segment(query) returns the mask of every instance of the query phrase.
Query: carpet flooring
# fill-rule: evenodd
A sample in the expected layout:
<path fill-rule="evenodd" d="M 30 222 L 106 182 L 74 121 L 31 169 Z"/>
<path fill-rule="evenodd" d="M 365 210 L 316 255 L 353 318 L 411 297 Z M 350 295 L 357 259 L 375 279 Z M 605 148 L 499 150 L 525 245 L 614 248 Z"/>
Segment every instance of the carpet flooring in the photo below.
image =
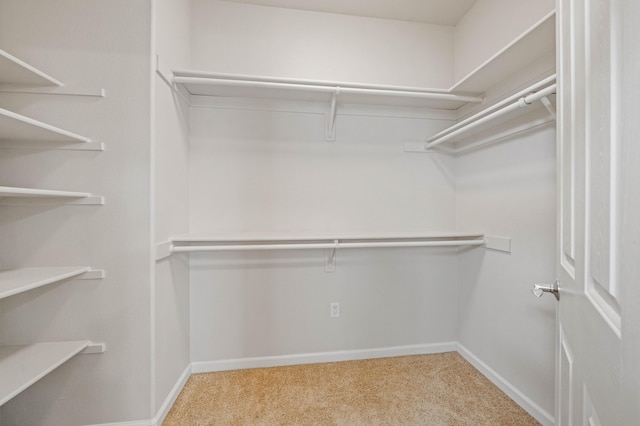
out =
<path fill-rule="evenodd" d="M 367 360 L 242 370 L 192 375 L 164 421 L 163 426 L 184 425 L 368 425 L 539 425 L 536 421 L 458 354 L 452 352 L 440 354 L 409 356 Z"/>

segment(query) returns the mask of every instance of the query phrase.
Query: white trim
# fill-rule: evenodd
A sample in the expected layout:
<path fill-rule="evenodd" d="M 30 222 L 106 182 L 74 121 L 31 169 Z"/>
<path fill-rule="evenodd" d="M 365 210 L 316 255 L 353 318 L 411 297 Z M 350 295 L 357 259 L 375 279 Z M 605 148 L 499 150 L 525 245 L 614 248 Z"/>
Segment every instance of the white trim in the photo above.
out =
<path fill-rule="evenodd" d="M 155 417 L 151 421 L 151 426 L 161 426 L 180 393 L 186 384 L 188 380 L 192 373 L 192 364 L 189 364 L 185 369 L 174 386 L 168 394 L 163 403 L 158 410 L 158 412 Z"/>
<path fill-rule="evenodd" d="M 131 421 L 108 423 L 94 424 L 88 426 L 152 426 L 151 419 L 146 419 L 148 420 Z"/>
<path fill-rule="evenodd" d="M 484 375 L 488 379 L 493 383 L 508 396 L 544 426 L 554 426 L 554 417 L 538 405 L 525 395 L 516 387 L 477 357 L 465 347 L 459 343 L 457 345 L 457 352 Z"/>
<path fill-rule="evenodd" d="M 243 369 L 321 363 L 358 360 L 413 355 L 419 355 L 456 351 L 458 347 L 457 342 L 446 342 L 442 343 L 413 345 L 357 350 L 328 352 L 261 357 L 234 359 L 215 361 L 192 362 L 192 373 L 214 372 Z"/>

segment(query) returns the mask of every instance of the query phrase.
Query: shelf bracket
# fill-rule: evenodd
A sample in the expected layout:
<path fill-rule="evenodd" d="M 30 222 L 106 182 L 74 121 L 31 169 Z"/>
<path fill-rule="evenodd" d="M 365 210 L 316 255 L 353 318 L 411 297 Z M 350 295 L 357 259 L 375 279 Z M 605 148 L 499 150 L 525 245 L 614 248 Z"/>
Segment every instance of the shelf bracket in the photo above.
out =
<path fill-rule="evenodd" d="M 335 271 L 335 258 L 337 250 L 339 246 L 339 240 L 334 240 L 334 246 L 330 249 L 325 249 L 325 272 L 329 273 Z"/>
<path fill-rule="evenodd" d="M 325 141 L 335 141 L 336 136 L 335 127 L 337 111 L 337 98 L 340 92 L 340 87 L 336 87 L 332 95 L 331 105 L 331 109 L 328 118 L 328 122 L 325 131 Z"/>
<path fill-rule="evenodd" d="M 553 117 L 555 120 L 556 116 L 556 110 L 546 95 L 544 98 L 543 96 L 540 100 L 544 106 L 549 112 Z"/>
<path fill-rule="evenodd" d="M 88 280 L 103 279 L 105 278 L 106 274 L 104 270 L 98 269 L 90 269 L 90 270 L 82 274 L 77 276 L 76 279 Z"/>
<path fill-rule="evenodd" d="M 491 250 L 498 251 L 506 253 L 511 253 L 511 238 L 508 237 L 498 236 L 485 235 L 484 240 L 485 238 L 485 243 L 484 247 Z"/>
<path fill-rule="evenodd" d="M 106 343 L 103 342 L 99 343 L 92 342 L 88 344 L 88 345 L 85 349 L 80 352 L 80 354 L 100 354 L 105 352 L 106 350 Z"/>

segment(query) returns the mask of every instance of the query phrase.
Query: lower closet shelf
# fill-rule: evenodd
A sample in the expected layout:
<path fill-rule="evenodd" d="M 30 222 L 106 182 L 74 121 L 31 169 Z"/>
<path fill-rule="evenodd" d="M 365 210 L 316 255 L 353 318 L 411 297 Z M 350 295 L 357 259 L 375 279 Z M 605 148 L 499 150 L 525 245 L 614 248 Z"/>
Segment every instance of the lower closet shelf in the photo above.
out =
<path fill-rule="evenodd" d="M 30 290 L 67 279 L 72 278 L 87 272 L 92 268 L 89 267 L 45 267 L 41 268 L 25 268 L 6 270 L 0 270 L 0 299 L 4 298 Z"/>
<path fill-rule="evenodd" d="M 84 340 L 82 341 L 72 341 L 49 343 L 39 343 L 15 346 L 0 346 L 0 407 L 52 371 L 88 347 L 92 342 Z"/>
<path fill-rule="evenodd" d="M 165 258 L 176 252 L 237 251 L 256 250 L 328 249 L 335 253 L 337 249 L 353 248 L 439 247 L 485 246 L 484 232 L 442 231 L 427 231 L 425 232 L 407 232 L 379 234 L 355 234 L 329 237 L 325 236 L 272 234 L 266 233 L 261 234 L 229 235 L 193 234 L 178 236 L 156 246 L 156 261 Z"/>

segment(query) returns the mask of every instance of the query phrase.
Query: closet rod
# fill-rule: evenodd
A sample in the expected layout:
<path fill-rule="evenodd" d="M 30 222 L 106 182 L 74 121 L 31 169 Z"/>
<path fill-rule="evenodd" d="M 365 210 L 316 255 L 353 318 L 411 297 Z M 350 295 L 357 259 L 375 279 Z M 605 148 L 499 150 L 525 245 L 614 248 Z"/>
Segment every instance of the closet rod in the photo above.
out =
<path fill-rule="evenodd" d="M 260 250 L 280 250 L 303 249 L 327 249 L 350 248 L 379 248 L 416 247 L 466 246 L 475 245 L 485 245 L 485 239 L 475 239 L 473 240 L 422 241 L 390 242 L 377 242 L 343 243 L 337 242 L 299 244 L 301 243 L 289 244 L 254 244 L 232 245 L 214 245 L 192 246 L 172 246 L 171 252 L 194 252 L 217 251 L 237 251 Z"/>
<path fill-rule="evenodd" d="M 483 98 L 478 97 L 457 95 L 445 93 L 402 90 L 378 88 L 377 89 L 369 88 L 318 85 L 299 83 L 290 83 L 263 81 L 257 81 L 233 79 L 208 78 L 204 77 L 193 77 L 173 76 L 173 82 L 177 84 L 193 84 L 213 86 L 268 89 L 299 90 L 331 94 L 338 92 L 340 94 L 396 96 L 409 98 L 413 98 L 470 102 L 482 102 Z"/>
<path fill-rule="evenodd" d="M 495 104 L 490 107 L 475 114 L 444 130 L 426 140 L 425 150 L 431 148 L 452 138 L 466 131 L 519 108 L 527 106 L 542 98 L 556 92 L 556 87 L 555 83 L 537 92 L 530 93 L 556 80 L 556 75 L 554 74 L 503 100 Z M 505 107 L 508 103 L 512 104 Z"/>

